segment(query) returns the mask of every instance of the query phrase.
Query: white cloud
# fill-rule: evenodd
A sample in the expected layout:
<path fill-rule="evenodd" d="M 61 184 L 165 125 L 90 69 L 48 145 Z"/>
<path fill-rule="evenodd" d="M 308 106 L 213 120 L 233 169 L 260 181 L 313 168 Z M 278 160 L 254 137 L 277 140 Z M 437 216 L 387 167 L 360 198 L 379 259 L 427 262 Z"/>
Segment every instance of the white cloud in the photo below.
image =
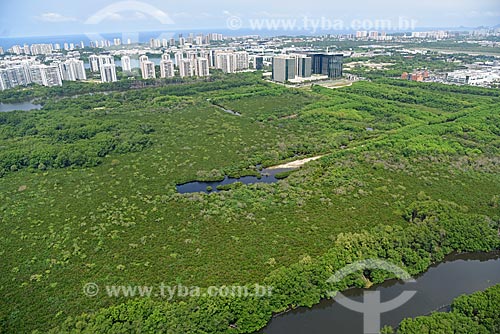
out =
<path fill-rule="evenodd" d="M 137 11 L 134 12 L 124 13 L 109 12 L 105 14 L 106 18 L 106 19 L 114 21 L 129 21 L 133 20 L 136 21 L 147 20 L 149 19 L 144 13 Z"/>
<path fill-rule="evenodd" d="M 58 13 L 52 12 L 46 12 L 37 17 L 40 20 L 46 22 L 55 22 L 53 23 L 62 22 L 67 22 L 76 21 L 76 18 L 72 17 L 65 16 Z"/>
<path fill-rule="evenodd" d="M 132 21 L 150 21 L 153 19 L 163 24 L 171 24 L 173 23 L 168 14 L 151 5 L 144 2 L 134 1 L 127 0 L 129 1 L 122 1 L 116 2 L 101 9 L 88 18 L 85 22 L 85 24 L 101 24 L 107 21 L 125 21 L 123 22 Z"/>
<path fill-rule="evenodd" d="M 146 15 L 144 13 L 140 12 L 135 12 L 133 16 L 136 20 L 143 20 L 147 19 Z"/>
<path fill-rule="evenodd" d="M 106 17 L 107 20 L 116 21 L 120 21 L 124 20 L 124 18 L 121 14 L 115 13 L 108 13 Z"/>
<path fill-rule="evenodd" d="M 132 12 L 119 13 L 109 11 L 111 12 L 104 12 L 103 15 L 104 16 L 106 20 L 115 21 L 138 21 L 149 20 L 152 18 L 147 16 L 147 15 L 143 13 L 138 11 Z"/>

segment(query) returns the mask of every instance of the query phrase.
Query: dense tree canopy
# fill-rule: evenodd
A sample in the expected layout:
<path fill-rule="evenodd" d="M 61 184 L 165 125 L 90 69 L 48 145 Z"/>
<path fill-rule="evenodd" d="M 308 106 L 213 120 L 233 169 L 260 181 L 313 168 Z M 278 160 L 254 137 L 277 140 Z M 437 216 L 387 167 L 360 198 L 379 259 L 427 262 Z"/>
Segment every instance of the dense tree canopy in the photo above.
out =
<path fill-rule="evenodd" d="M 419 334 L 434 333 L 438 334 L 457 333 L 469 334 L 470 333 L 485 334 L 500 333 L 500 284 L 483 291 L 477 292 L 471 295 L 464 295 L 454 300 L 451 306 L 451 312 L 447 313 L 436 312 L 429 316 L 425 316 L 412 319 L 405 319 L 395 331 L 391 328 L 385 328 L 381 333 L 414 334 Z"/>
<path fill-rule="evenodd" d="M 11 91 L 9 99 L 39 98 L 44 106 L 40 111 L 0 113 L 0 235 L 2 263 L 0 291 L 9 302 L 0 306 L 0 329 L 6 332 L 122 332 L 127 330 L 180 333 L 219 332 L 250 333 L 264 326 L 273 313 L 301 305 L 312 306 L 331 290 L 382 282 L 392 275 L 381 271 L 358 273 L 333 286 L 325 282 L 332 272 L 359 259 L 382 258 L 417 274 L 453 251 L 487 251 L 499 248 L 499 133 L 498 94 L 495 90 L 402 82 L 395 80 L 376 80 L 334 90 L 321 87 L 295 89 L 269 83 L 252 73 L 211 78 L 212 82 L 148 83 L 146 87 L 91 85 L 78 83 L 53 90 L 39 87 Z M 245 299 L 202 298 L 168 301 L 159 299 L 87 298 L 81 291 L 85 283 L 107 284 L 182 284 L 201 286 L 258 283 L 276 288 L 270 297 Z M 259 168 L 311 156 L 323 156 L 273 184 L 236 185 L 218 193 L 177 194 L 176 185 L 185 182 L 255 174 Z"/>

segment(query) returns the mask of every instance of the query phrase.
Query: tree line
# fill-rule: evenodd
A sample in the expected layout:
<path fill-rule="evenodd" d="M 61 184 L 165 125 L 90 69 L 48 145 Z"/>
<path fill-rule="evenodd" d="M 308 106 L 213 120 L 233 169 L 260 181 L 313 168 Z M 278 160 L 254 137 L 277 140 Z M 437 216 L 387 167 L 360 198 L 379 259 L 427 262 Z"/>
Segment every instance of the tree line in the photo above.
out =
<path fill-rule="evenodd" d="M 328 279 L 333 273 L 351 263 L 365 259 L 383 259 L 402 267 L 412 275 L 423 272 L 433 263 L 440 261 L 450 252 L 489 251 L 500 248 L 498 233 L 499 223 L 484 216 L 469 214 L 465 209 L 452 202 L 427 200 L 416 202 L 409 206 L 404 214 L 407 226 L 378 226 L 372 230 L 339 234 L 328 252 L 316 259 L 306 256 L 299 262 L 288 267 L 280 267 L 263 280 L 262 284 L 273 287 L 272 295 L 260 298 L 253 297 L 245 298 L 202 297 L 165 303 L 154 299 L 138 299 L 100 310 L 94 313 L 71 317 L 58 327 L 53 329 L 51 333 L 92 333 L 99 332 L 114 333 L 131 332 L 184 333 L 252 333 L 264 327 L 273 314 L 301 306 L 311 307 L 322 299 L 330 297 L 330 291 L 341 291 L 351 287 L 364 287 L 368 284 L 375 284 L 394 278 L 394 274 L 381 270 L 357 272 L 336 283 L 329 283 Z M 457 310 L 467 310 L 472 314 L 476 313 L 464 299 L 455 304 Z M 402 328 L 412 326 L 408 320 Z M 401 333 L 418 333 L 410 330 Z"/>

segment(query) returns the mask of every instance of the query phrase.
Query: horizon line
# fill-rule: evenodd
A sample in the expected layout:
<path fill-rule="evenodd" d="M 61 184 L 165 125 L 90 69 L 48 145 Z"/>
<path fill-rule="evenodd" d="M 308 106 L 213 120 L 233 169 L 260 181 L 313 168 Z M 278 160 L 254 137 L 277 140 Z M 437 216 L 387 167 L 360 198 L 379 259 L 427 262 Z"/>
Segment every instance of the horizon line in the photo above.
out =
<path fill-rule="evenodd" d="M 56 37 L 75 36 L 91 34 L 113 34 L 136 33 L 167 32 L 178 32 L 191 30 L 191 32 L 196 31 L 206 31 L 213 30 L 214 34 L 218 31 L 225 32 L 231 32 L 233 36 L 239 31 L 247 31 L 253 29 L 250 27 L 243 27 L 238 30 L 232 30 L 226 27 L 221 28 L 185 28 L 158 30 L 148 30 L 126 31 L 100 32 L 82 32 L 66 34 L 53 34 L 31 35 L 3 36 L 0 35 L 0 39 L 30 38 L 37 37 Z M 455 30 L 463 29 L 464 30 L 500 28 L 500 24 L 492 26 L 481 26 L 473 27 L 459 26 L 449 27 L 451 26 L 420 27 L 414 30 L 408 30 L 392 31 L 389 33 L 402 33 L 426 29 Z M 259 32 L 264 32 L 268 33 L 274 31 L 278 33 L 286 31 L 286 30 L 281 31 L 273 29 L 266 30 L 266 28 L 258 31 L 256 30 L 254 35 L 259 35 Z M 331 32 L 338 31 L 339 33 L 352 32 L 358 31 L 352 29 L 339 31 L 332 28 Z M 287 35 L 275 35 L 278 36 L 304 36 L 309 34 L 303 34 Z M 318 36 L 323 34 L 314 34 L 313 36 Z M 293 33 L 294 31 L 290 29 L 289 33 Z M 379 31 L 375 29 L 372 31 Z M 296 31 L 298 33 L 301 31 Z"/>

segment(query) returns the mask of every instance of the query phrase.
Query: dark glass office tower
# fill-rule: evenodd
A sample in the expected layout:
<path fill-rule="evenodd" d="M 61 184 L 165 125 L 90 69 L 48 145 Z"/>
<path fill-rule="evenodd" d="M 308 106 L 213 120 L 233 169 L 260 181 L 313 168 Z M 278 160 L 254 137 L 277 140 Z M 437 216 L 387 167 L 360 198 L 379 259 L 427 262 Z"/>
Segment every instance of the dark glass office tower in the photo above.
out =
<path fill-rule="evenodd" d="M 264 58 L 259 56 L 258 55 L 255 59 L 255 68 L 258 70 L 262 70 L 264 67 Z"/>
<path fill-rule="evenodd" d="M 343 63 L 343 54 L 333 54 L 319 53 L 317 54 L 311 54 L 310 56 L 312 59 L 312 73 L 315 74 L 327 75 L 331 79 L 341 78 L 343 73 L 342 69 Z"/>

